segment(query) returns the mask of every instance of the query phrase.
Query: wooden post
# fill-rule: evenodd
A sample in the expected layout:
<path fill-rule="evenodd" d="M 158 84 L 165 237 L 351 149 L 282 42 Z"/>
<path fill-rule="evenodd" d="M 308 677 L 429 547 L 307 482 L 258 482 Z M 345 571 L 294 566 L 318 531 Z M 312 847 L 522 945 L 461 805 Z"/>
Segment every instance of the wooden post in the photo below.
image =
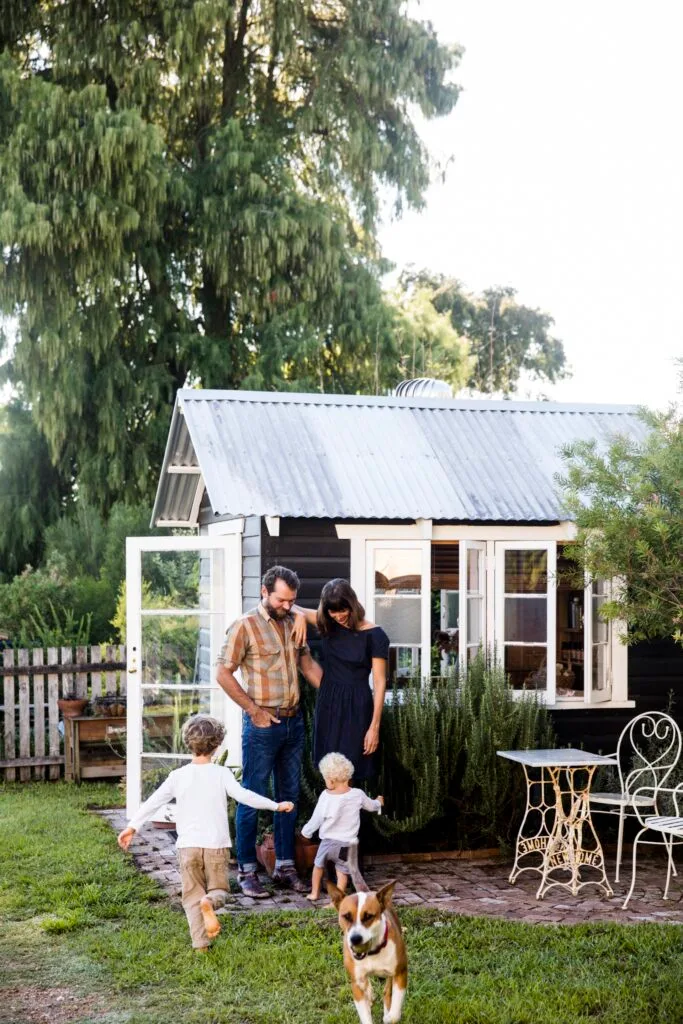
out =
<path fill-rule="evenodd" d="M 105 678 L 105 692 L 108 696 L 117 694 L 117 688 L 116 671 L 110 670 L 104 674 Z M 111 645 L 107 645 L 105 649 L 105 655 L 106 661 L 110 663 L 114 661 L 117 648 Z"/>
<path fill-rule="evenodd" d="M 46 755 L 45 740 L 45 677 L 41 674 L 34 674 L 33 679 L 34 732 L 34 752 L 36 759 L 41 759 Z M 43 651 L 41 647 L 33 650 L 33 666 L 43 666 Z M 34 768 L 34 778 L 38 780 L 45 780 L 45 766 L 37 764 Z"/>
<path fill-rule="evenodd" d="M 60 696 L 64 696 L 66 693 L 75 692 L 74 679 L 72 672 L 61 673 L 61 679 Z M 73 663 L 73 649 L 70 647 L 61 647 L 61 660 L 62 664 L 69 664 Z"/>
<path fill-rule="evenodd" d="M 5 761 L 16 758 L 15 739 L 15 681 L 13 675 L 6 675 L 4 679 L 4 731 Z M 14 666 L 14 651 L 6 648 L 3 653 L 3 664 L 6 669 Z M 10 782 L 15 781 L 16 773 L 14 768 L 5 768 L 5 781 Z"/>
<path fill-rule="evenodd" d="M 75 676 L 75 690 L 78 697 L 88 698 L 88 690 L 87 673 L 83 672 L 77 672 Z M 76 656 L 75 661 L 77 664 L 84 665 L 88 663 L 87 656 L 87 648 L 83 646 L 76 647 Z"/>
<path fill-rule="evenodd" d="M 100 672 L 91 672 L 91 699 L 94 700 L 102 696 L 102 678 Z M 96 664 L 101 662 L 101 648 L 98 644 L 90 647 L 90 663 Z"/>
<path fill-rule="evenodd" d="M 59 675 L 51 673 L 47 675 L 48 698 L 48 720 L 49 750 L 50 756 L 60 756 L 60 737 L 58 725 L 59 717 L 59 710 L 57 704 L 59 696 Z M 47 666 L 57 666 L 59 662 L 59 652 L 57 648 L 49 648 L 47 652 Z M 60 765 L 50 765 L 49 770 L 49 777 L 52 781 L 60 778 Z"/>
<path fill-rule="evenodd" d="M 19 753 L 21 758 L 29 758 L 31 754 L 30 743 L 30 708 L 29 675 L 25 673 L 18 676 L 19 699 Z M 28 667 L 29 659 L 29 649 L 19 649 L 18 654 L 18 663 L 20 668 Z M 31 767 L 21 767 L 19 771 L 20 781 L 31 781 Z"/>

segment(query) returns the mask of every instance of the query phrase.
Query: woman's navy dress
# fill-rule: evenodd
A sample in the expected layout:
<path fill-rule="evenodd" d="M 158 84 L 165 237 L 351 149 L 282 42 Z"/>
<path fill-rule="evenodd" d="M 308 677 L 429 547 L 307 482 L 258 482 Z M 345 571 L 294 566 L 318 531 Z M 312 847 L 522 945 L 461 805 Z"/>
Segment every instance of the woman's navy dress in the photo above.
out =
<path fill-rule="evenodd" d="M 373 658 L 388 658 L 389 638 L 382 628 L 377 626 L 362 631 L 353 631 L 332 623 L 330 634 L 322 638 L 323 674 L 315 709 L 314 762 L 317 766 L 321 758 L 329 752 L 340 752 L 351 760 L 355 768 L 354 781 L 366 779 L 376 774 L 375 755 L 363 755 L 364 738 L 373 717 L 373 695 L 369 683 Z"/>

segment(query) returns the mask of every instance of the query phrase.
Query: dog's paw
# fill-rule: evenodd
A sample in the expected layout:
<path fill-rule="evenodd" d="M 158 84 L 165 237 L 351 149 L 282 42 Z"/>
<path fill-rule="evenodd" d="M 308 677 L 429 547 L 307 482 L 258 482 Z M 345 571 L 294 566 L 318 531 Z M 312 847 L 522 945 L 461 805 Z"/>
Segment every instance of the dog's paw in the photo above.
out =
<path fill-rule="evenodd" d="M 389 1011 L 385 1011 L 383 1018 L 383 1024 L 397 1024 L 400 1020 L 400 1013 L 396 1015 Z"/>

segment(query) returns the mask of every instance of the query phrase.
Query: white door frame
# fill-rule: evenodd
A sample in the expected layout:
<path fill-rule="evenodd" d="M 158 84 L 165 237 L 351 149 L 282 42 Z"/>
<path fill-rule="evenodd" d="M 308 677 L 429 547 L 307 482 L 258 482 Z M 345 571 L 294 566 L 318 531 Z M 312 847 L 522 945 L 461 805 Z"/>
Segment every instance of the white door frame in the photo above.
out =
<path fill-rule="evenodd" d="M 224 552 L 224 570 L 222 580 L 212 580 L 209 611 L 224 613 L 212 614 L 210 622 L 210 660 L 212 672 L 221 645 L 226 626 L 241 613 L 241 534 L 233 533 L 225 536 L 211 536 L 129 537 L 126 541 L 126 641 L 127 663 L 127 747 L 126 810 L 128 818 L 136 812 L 141 802 L 142 719 L 143 705 L 141 677 L 142 669 L 142 554 L 152 552 L 175 552 L 220 550 Z M 228 702 L 214 681 L 210 684 L 212 713 L 226 722 L 226 742 L 229 750 L 239 750 L 239 732 L 236 745 L 230 729 L 231 720 L 226 715 Z M 165 614 L 180 613 L 182 609 L 165 609 Z M 187 614 L 202 614 L 196 609 L 188 609 Z"/>

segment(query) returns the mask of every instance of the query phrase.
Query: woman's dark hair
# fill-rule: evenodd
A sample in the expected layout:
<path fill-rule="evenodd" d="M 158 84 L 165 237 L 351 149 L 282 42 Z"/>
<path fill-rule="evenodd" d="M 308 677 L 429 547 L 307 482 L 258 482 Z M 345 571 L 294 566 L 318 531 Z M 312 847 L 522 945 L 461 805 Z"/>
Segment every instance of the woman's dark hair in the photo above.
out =
<path fill-rule="evenodd" d="M 322 590 L 317 613 L 317 628 L 322 635 L 327 635 L 335 623 L 329 615 L 330 611 L 338 612 L 346 610 L 350 612 L 348 626 L 351 630 L 359 630 L 365 617 L 365 611 L 347 580 L 336 578 L 325 584 Z"/>

